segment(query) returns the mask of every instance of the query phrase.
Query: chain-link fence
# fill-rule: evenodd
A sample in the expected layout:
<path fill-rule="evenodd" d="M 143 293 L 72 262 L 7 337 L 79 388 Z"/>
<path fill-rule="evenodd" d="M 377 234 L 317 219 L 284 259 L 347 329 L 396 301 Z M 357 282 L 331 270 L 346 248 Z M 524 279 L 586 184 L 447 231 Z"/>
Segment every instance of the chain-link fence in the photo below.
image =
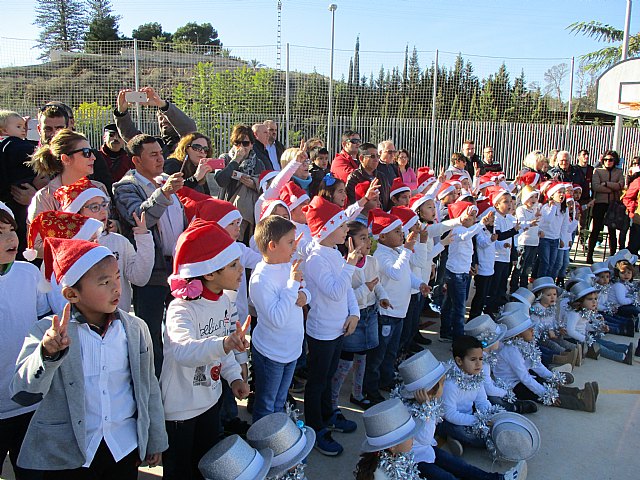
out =
<path fill-rule="evenodd" d="M 484 145 L 493 145 L 497 159 L 514 175 L 528 150 L 564 148 L 574 152 L 583 147 L 598 153 L 610 147 L 614 133 L 608 117 L 595 112 L 594 78 L 570 58 L 522 59 L 488 57 L 407 48 L 405 52 L 381 52 L 335 50 L 332 119 L 328 119 L 330 50 L 293 45 L 283 47 L 283 70 L 274 69 L 278 51 L 277 46 L 229 47 L 218 50 L 208 46 L 130 41 L 85 43 L 81 52 L 54 51 L 42 61 L 33 41 L 0 38 L 0 108 L 9 108 L 34 117 L 39 106 L 50 100 L 59 100 L 74 108 L 77 128 L 89 135 L 93 143 L 99 142 L 102 126 L 112 122 L 112 112 L 119 89 L 150 85 L 193 117 L 201 132 L 210 135 L 218 151 L 226 151 L 231 127 L 238 122 L 249 124 L 271 118 L 279 121 L 281 141 L 293 146 L 303 137 L 326 137 L 331 127 L 331 151 L 338 150 L 341 131 L 352 128 L 374 143 L 391 137 L 399 148 L 408 148 L 417 165 L 445 165 L 452 151 L 460 150 L 463 139 L 475 139 L 479 152 Z M 624 129 L 621 153 L 627 158 L 640 152 L 640 134 L 637 128 Z M 142 108 L 134 117 L 143 131 L 158 132 L 152 110 Z"/>

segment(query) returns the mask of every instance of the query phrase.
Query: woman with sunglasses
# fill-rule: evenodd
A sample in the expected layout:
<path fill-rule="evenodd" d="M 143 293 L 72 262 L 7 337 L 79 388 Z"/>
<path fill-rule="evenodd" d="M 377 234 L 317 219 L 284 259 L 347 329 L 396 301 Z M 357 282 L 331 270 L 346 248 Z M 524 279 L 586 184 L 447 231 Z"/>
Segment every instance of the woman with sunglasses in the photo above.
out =
<path fill-rule="evenodd" d="M 195 132 L 183 136 L 178 143 L 171 157 L 166 159 L 164 166 L 164 172 L 170 175 L 175 173 L 182 172 L 184 176 L 184 185 L 205 194 L 210 194 L 209 187 L 206 181 L 206 175 L 212 171 L 211 166 L 206 162 L 210 158 L 211 150 L 211 143 L 208 137 L 200 133 Z"/>
<path fill-rule="evenodd" d="M 592 211 L 593 225 L 589 239 L 587 255 L 587 264 L 593 263 L 593 253 L 600 234 L 604 226 L 604 218 L 611 202 L 615 199 L 619 199 L 625 181 L 622 169 L 616 168 L 620 159 L 618 153 L 613 150 L 609 150 L 604 153 L 601 166 L 595 169 L 592 178 L 592 188 L 594 192 L 594 205 Z M 616 230 L 608 227 L 609 237 L 609 252 L 611 256 L 616 253 L 617 241 Z M 624 244 L 624 237 L 622 234 L 620 241 Z M 622 244 L 620 248 L 625 247 Z"/>
<path fill-rule="evenodd" d="M 49 183 L 37 192 L 32 200 L 28 210 L 27 226 L 39 214 L 44 211 L 55 210 L 60 210 L 60 204 L 54 196 L 54 192 L 62 186 L 67 186 L 94 173 L 94 164 L 96 158 L 87 139 L 83 134 L 67 129 L 62 129 L 51 140 L 48 145 L 42 145 L 33 155 L 28 165 L 38 174 L 52 177 Z M 38 253 L 38 257 L 42 257 L 42 239 L 38 236 L 35 241 L 34 246 Z M 92 184 L 108 195 L 108 191 L 103 183 L 91 179 Z"/>

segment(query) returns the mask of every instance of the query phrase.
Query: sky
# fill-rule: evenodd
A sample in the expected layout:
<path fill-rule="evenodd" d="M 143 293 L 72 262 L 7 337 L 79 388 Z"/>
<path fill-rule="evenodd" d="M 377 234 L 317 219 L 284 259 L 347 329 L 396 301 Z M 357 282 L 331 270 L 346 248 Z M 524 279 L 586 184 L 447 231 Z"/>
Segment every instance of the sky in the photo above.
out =
<path fill-rule="evenodd" d="M 345 73 L 354 47 L 356 36 L 360 36 L 361 74 L 377 73 L 381 63 L 390 66 L 401 64 L 405 46 L 415 46 L 420 53 L 421 63 L 429 65 L 437 48 L 440 52 L 440 62 L 451 63 L 458 52 L 470 55 L 477 72 L 494 71 L 505 58 L 510 71 L 516 74 L 526 66 L 527 74 L 537 79 L 552 65 L 600 48 L 604 45 L 592 39 L 570 33 L 565 27 L 575 21 L 597 20 L 622 29 L 624 24 L 626 0 L 616 0 L 333 0 L 338 6 L 335 16 L 336 78 Z M 141 24 L 154 21 L 161 23 L 165 31 L 171 32 L 190 21 L 211 23 L 216 28 L 225 47 L 229 47 L 245 59 L 255 58 L 265 65 L 274 66 L 277 25 L 277 0 L 112 0 L 114 12 L 122 17 L 119 24 L 121 33 L 130 36 L 133 29 Z M 310 71 L 314 68 L 327 74 L 331 41 L 331 16 L 328 0 L 282 0 L 282 44 L 291 43 L 291 61 L 295 69 Z M 3 8 L 3 26 L 0 37 L 35 39 L 40 31 L 32 24 L 37 0 L 22 0 L 10 8 Z M 20 52 L 7 61 L 7 51 L 17 48 L 15 42 L 3 41 L 0 45 L 0 66 L 29 62 L 38 54 Z M 636 33 L 640 28 L 640 2 L 636 2 L 631 31 Z"/>

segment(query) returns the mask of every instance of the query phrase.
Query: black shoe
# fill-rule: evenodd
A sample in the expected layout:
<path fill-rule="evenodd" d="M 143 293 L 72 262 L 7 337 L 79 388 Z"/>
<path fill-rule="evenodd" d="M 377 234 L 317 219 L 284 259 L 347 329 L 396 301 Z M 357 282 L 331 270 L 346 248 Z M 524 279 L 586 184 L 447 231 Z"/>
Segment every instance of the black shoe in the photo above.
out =
<path fill-rule="evenodd" d="M 423 346 L 415 342 L 411 342 L 406 348 L 406 349 L 410 355 L 421 352 L 423 350 Z"/>
<path fill-rule="evenodd" d="M 628 365 L 633 365 L 633 343 L 629 343 L 629 344 L 625 357 L 623 361 Z"/>
<path fill-rule="evenodd" d="M 639 338 L 638 345 L 636 348 L 635 353 L 634 355 L 637 357 L 640 357 L 640 340 Z"/>
<path fill-rule="evenodd" d="M 255 395 L 252 391 L 248 396 L 247 401 L 247 407 L 246 405 L 247 413 L 248 411 L 251 415 L 253 412 L 253 407 L 255 400 Z"/>
<path fill-rule="evenodd" d="M 426 338 L 420 334 L 416 334 L 418 335 L 415 335 L 413 341 L 418 344 L 420 345 L 427 346 L 432 344 L 432 340 L 427 338 Z"/>
<path fill-rule="evenodd" d="M 538 408 L 535 402 L 530 400 L 516 400 L 515 405 L 515 412 L 521 414 L 526 414 L 538 412 Z"/>
<path fill-rule="evenodd" d="M 386 400 L 387 399 L 378 392 L 376 393 L 378 394 L 369 394 L 365 395 L 365 399 L 370 402 L 370 403 L 369 407 L 382 402 Z"/>
<path fill-rule="evenodd" d="M 290 387 L 289 389 L 289 393 L 300 393 L 304 392 L 306 384 L 306 382 L 303 382 L 299 380 L 294 377 Z"/>
<path fill-rule="evenodd" d="M 250 426 L 248 422 L 244 421 L 237 417 L 235 417 L 224 424 L 224 432 L 225 436 L 236 434 L 244 438 Z"/>
<path fill-rule="evenodd" d="M 371 406 L 372 406 L 372 402 L 365 397 L 359 400 L 352 395 L 350 395 L 350 403 L 356 405 L 365 410 Z"/>
<path fill-rule="evenodd" d="M 297 369 L 294 374 L 294 378 L 296 378 L 300 380 L 301 381 L 306 382 L 308 378 L 308 374 L 306 366 L 301 368 Z"/>

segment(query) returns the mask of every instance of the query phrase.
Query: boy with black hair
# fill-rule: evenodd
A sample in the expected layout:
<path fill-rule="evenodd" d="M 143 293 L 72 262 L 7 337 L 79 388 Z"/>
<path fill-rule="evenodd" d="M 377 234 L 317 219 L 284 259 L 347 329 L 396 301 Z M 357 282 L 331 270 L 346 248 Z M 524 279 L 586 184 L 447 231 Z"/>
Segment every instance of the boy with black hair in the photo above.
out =
<path fill-rule="evenodd" d="M 330 172 L 329 161 L 329 155 L 328 150 L 324 147 L 313 147 L 309 153 L 309 158 L 311 162 L 309 169 L 312 181 L 309 187 L 309 193 L 311 198 L 317 194 L 320 183 L 325 176 Z"/>

